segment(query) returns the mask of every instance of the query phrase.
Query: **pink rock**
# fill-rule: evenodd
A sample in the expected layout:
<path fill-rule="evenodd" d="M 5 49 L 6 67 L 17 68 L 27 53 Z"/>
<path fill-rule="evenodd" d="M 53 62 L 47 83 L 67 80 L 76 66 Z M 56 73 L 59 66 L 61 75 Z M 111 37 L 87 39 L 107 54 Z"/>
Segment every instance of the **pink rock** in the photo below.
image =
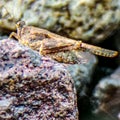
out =
<path fill-rule="evenodd" d="M 1 40 L 0 43 L 0 105 L 0 119 L 9 120 L 15 120 L 13 119 L 22 120 L 74 120 L 78 120 L 78 114 L 76 98 L 76 90 L 75 92 L 73 81 L 70 75 L 62 64 L 56 62 L 49 58 L 46 58 L 41 56 L 36 52 L 32 50 L 31 49 L 19 44 L 17 41 L 7 39 L 5 40 Z"/>

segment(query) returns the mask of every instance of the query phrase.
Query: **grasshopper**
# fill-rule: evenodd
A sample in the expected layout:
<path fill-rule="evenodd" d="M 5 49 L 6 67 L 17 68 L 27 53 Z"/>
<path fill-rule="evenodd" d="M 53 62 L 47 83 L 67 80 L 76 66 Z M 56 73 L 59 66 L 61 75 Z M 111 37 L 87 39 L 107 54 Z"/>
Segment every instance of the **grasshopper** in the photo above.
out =
<path fill-rule="evenodd" d="M 80 41 L 75 40 L 64 37 L 61 36 L 44 29 L 39 28 L 31 26 L 27 26 L 24 21 L 19 21 L 16 25 L 17 29 L 17 33 L 13 32 L 11 33 L 9 37 L 11 38 L 13 37 L 15 38 L 22 44 L 29 47 L 34 50 L 38 51 L 41 55 L 46 56 L 48 56 L 52 58 L 53 59 L 57 60 L 58 62 L 69 63 L 76 63 L 78 62 L 78 58 L 77 55 L 78 55 L 80 51 L 88 51 L 96 55 L 107 57 L 111 57 L 110 58 L 114 57 L 118 55 L 118 53 L 117 51 L 109 50 L 99 47 L 92 45 L 87 44 Z"/>

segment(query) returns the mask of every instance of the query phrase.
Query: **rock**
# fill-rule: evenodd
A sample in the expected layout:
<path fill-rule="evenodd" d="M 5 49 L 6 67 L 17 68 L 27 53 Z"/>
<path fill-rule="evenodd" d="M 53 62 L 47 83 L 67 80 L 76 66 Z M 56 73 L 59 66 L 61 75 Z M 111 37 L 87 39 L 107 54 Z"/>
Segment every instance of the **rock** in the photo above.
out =
<path fill-rule="evenodd" d="M 120 28 L 115 34 L 113 37 L 114 43 L 114 45 L 116 49 L 119 53 L 119 54 L 116 61 L 117 64 L 120 65 Z"/>
<path fill-rule="evenodd" d="M 1 13 L 0 11 L 1 16 L 0 23 L 0 27 L 3 28 L 11 30 L 15 30 L 15 23 L 20 20 L 24 20 L 28 25 L 32 25 L 48 29 L 49 30 L 56 32 L 60 34 L 67 34 L 67 36 L 73 38 L 78 39 L 82 39 L 83 41 L 87 41 L 96 43 L 101 41 L 103 40 L 110 35 L 114 31 L 119 28 L 120 28 L 120 16 L 119 18 L 120 12 L 120 0 L 104 0 L 100 1 L 96 0 L 89 1 L 91 0 L 64 0 L 66 1 L 59 0 L 55 1 L 55 0 L 48 1 L 50 0 L 40 0 L 36 1 L 30 0 L 29 1 L 23 0 L 15 1 L 17 0 L 10 0 L 8 1 L 2 0 L 0 1 L 0 5 Z"/>
<path fill-rule="evenodd" d="M 1 35 L 0 36 L 0 40 L 5 39 L 9 38 L 7 37 L 9 36 L 3 35 L 5 36 Z"/>
<path fill-rule="evenodd" d="M 81 57 L 81 64 L 69 65 L 67 68 L 71 75 L 74 81 L 77 91 L 77 92 L 81 98 L 87 95 L 88 90 L 89 92 L 88 84 L 90 84 L 92 79 L 92 76 L 94 72 L 96 66 L 98 62 L 96 57 L 92 54 L 88 52 L 82 52 L 82 50 L 79 54 Z"/>
<path fill-rule="evenodd" d="M 42 57 L 39 53 L 34 51 L 29 48 L 25 47 L 21 45 L 16 41 L 8 39 L 4 40 L 1 40 L 0 43 L 0 119 L 3 120 L 15 120 L 13 119 L 22 120 L 55 120 L 53 119 L 62 120 L 68 120 L 66 119 L 73 120 L 78 120 L 78 114 L 76 96 L 73 81 L 70 75 L 62 64 L 56 62 L 49 58 Z"/>
<path fill-rule="evenodd" d="M 7 35 L 1 35 L 0 33 L 0 40 L 5 39 L 9 38 L 8 37 Z"/>
<path fill-rule="evenodd" d="M 120 52 L 120 31 L 118 31 L 114 37 L 116 47 L 119 52 Z"/>
<path fill-rule="evenodd" d="M 8 35 L 3 34 L 3 32 L 0 28 L 0 40 L 5 39 L 9 38 L 8 37 Z"/>
<path fill-rule="evenodd" d="M 120 66 L 114 73 L 107 77 L 102 79 L 98 84 L 95 90 L 94 96 L 98 101 L 98 106 L 96 110 L 96 112 L 99 112 L 97 113 L 101 112 L 101 111 L 106 113 L 111 117 L 115 119 L 120 119 L 119 114 L 120 116 Z"/>

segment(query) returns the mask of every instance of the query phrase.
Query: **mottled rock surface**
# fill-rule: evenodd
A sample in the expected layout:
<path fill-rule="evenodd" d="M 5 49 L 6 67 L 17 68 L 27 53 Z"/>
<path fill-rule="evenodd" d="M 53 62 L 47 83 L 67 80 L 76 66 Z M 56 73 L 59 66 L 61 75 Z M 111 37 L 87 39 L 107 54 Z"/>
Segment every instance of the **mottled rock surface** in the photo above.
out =
<path fill-rule="evenodd" d="M 45 28 L 49 30 L 54 31 L 61 34 L 64 34 L 70 37 L 85 40 L 83 41 L 99 42 L 107 37 L 115 30 L 119 28 L 120 28 L 120 0 L 100 0 L 102 1 L 94 0 L 64 0 L 66 1 L 60 0 L 36 0 L 38 1 L 32 0 L 27 1 L 25 0 L 11 0 L 7 1 L 5 0 L 1 0 L 0 3 L 0 12 L 1 16 L 0 21 L 0 27 L 3 28 L 11 30 L 15 30 L 15 23 L 20 20 L 24 20 L 28 25 L 34 25 L 40 27 Z"/>
<path fill-rule="evenodd" d="M 82 52 L 82 50 L 79 54 L 81 57 L 81 63 L 79 64 L 71 65 L 70 64 L 67 68 L 71 75 L 74 80 L 75 85 L 78 93 L 80 97 L 82 97 L 86 96 L 87 92 L 88 90 L 89 92 L 89 88 L 86 86 L 91 83 L 92 79 L 92 76 L 94 72 L 96 66 L 98 62 L 96 57 L 92 54 L 88 52 Z"/>
<path fill-rule="evenodd" d="M 98 104 L 99 102 L 98 108 L 95 110 L 98 112 L 104 111 L 106 113 L 112 118 L 119 120 L 120 118 L 120 66 L 114 73 L 107 77 L 102 79 L 98 84 L 95 90 L 94 97 L 98 99 Z"/>
<path fill-rule="evenodd" d="M 21 45 L 16 41 L 8 39 L 4 40 L 1 40 L 0 43 L 0 120 L 62 120 L 78 120 L 78 113 L 76 99 L 76 95 L 73 82 L 71 77 L 63 65 L 56 62 L 48 58 L 43 57 L 41 56 L 36 52 L 28 48 Z"/>

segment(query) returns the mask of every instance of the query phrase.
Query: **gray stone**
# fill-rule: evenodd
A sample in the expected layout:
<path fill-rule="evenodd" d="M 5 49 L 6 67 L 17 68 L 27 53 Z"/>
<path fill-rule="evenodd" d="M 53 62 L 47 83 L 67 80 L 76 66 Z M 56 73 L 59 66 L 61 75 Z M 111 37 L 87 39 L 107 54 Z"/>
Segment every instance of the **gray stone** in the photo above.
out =
<path fill-rule="evenodd" d="M 120 116 L 120 66 L 114 73 L 109 76 L 104 78 L 101 80 L 100 81 L 96 87 L 95 91 L 94 96 L 98 101 L 98 107 L 96 108 L 96 112 L 98 113 L 102 111 L 106 113 L 111 117 L 115 119 L 120 119 L 119 114 Z"/>
<path fill-rule="evenodd" d="M 96 0 L 89 1 L 91 0 L 64 0 L 66 1 L 60 0 L 39 0 L 35 1 L 31 0 L 28 1 L 24 0 L 8 0 L 10 1 L 1 0 L 0 3 L 0 12 L 1 16 L 0 23 L 0 27 L 3 28 L 11 30 L 15 30 L 15 26 L 16 22 L 20 20 L 24 20 L 28 25 L 34 25 L 40 27 L 42 27 L 60 34 L 64 34 L 72 38 L 78 39 L 82 39 L 83 41 L 87 41 L 96 43 L 101 41 L 103 40 L 114 32 L 114 30 L 119 29 L 120 27 L 120 0 L 104 0 L 100 1 Z"/>
<path fill-rule="evenodd" d="M 96 66 L 98 62 L 96 57 L 92 54 L 88 52 L 82 52 L 82 51 L 78 54 L 82 57 L 79 58 L 81 62 L 79 63 L 81 64 L 69 65 L 67 68 L 71 75 L 74 81 L 77 91 L 77 93 L 78 93 L 80 97 L 82 97 L 86 96 L 87 91 L 89 90 L 87 86 L 87 85 L 91 83 L 92 77 L 93 74 Z"/>

